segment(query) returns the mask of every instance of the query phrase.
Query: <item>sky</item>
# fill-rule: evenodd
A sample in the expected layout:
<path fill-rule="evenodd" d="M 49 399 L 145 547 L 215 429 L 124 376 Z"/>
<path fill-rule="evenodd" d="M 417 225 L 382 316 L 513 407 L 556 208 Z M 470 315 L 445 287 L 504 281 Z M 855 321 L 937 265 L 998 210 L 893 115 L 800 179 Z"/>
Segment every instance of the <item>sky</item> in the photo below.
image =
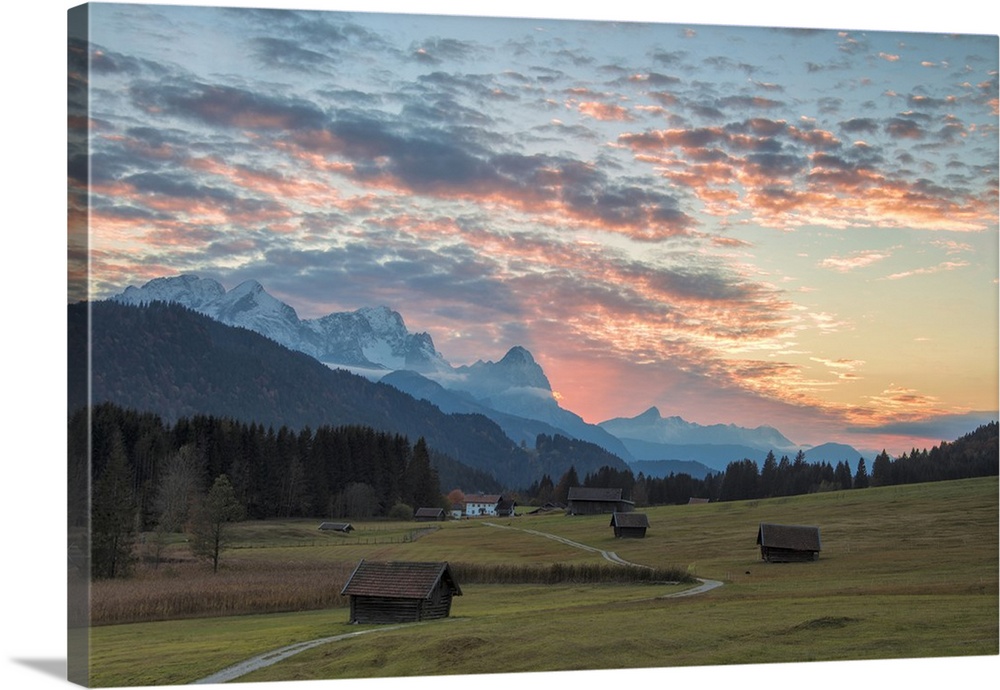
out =
<path fill-rule="evenodd" d="M 516 18 L 98 4 L 91 6 L 90 44 L 74 55 L 90 59 L 89 297 L 99 300 L 156 277 L 190 273 L 218 280 L 228 289 L 253 278 L 305 318 L 383 304 L 401 313 L 411 332 L 426 331 L 452 365 L 499 359 L 514 345 L 526 347 L 542 365 L 562 406 L 593 422 L 638 415 L 650 407 L 701 424 L 772 425 L 801 445 L 835 441 L 898 453 L 956 438 L 998 415 L 998 86 L 997 36 L 855 29 L 571 19 Z"/>

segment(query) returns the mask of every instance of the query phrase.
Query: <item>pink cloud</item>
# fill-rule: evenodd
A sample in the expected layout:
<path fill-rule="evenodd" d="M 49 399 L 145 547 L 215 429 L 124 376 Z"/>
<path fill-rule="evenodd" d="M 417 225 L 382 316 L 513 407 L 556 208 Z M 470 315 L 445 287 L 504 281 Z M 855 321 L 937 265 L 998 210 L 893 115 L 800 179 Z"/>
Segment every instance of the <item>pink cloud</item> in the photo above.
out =
<path fill-rule="evenodd" d="M 627 108 L 619 105 L 603 103 L 594 101 L 589 101 L 576 104 L 577 109 L 583 114 L 598 120 L 607 121 L 628 121 L 632 119 Z"/>
<path fill-rule="evenodd" d="M 890 257 L 891 253 L 875 250 L 865 250 L 851 253 L 847 256 L 843 257 L 836 256 L 825 259 L 817 264 L 821 267 L 844 273 L 869 266 L 886 259 Z"/>

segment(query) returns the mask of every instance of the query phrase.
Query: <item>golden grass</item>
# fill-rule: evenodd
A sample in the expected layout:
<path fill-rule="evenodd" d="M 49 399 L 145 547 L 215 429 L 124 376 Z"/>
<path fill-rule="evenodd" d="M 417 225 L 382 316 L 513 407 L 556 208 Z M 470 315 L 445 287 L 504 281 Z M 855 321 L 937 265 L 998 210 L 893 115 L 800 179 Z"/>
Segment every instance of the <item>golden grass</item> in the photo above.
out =
<path fill-rule="evenodd" d="M 697 576 L 724 580 L 726 586 L 695 598 L 660 599 L 670 589 L 655 585 L 496 585 L 461 583 L 465 595 L 456 599 L 451 620 L 325 645 L 248 676 L 242 680 L 349 678 L 483 672 L 486 667 L 510 672 L 797 661 L 980 655 L 998 654 L 998 483 L 996 477 L 765 500 L 647 509 L 651 525 L 644 540 L 617 540 L 612 536 L 607 517 L 530 516 L 512 519 L 510 526 L 557 534 L 647 565 L 665 567 L 676 564 Z M 600 556 L 525 532 L 486 526 L 485 520 L 451 522 L 413 542 L 363 545 L 304 545 L 316 535 L 276 524 L 254 526 L 254 531 L 285 531 L 278 546 L 227 551 L 219 578 L 212 578 L 201 566 L 176 564 L 173 578 L 183 597 L 237 596 L 241 578 L 261 577 L 258 591 L 315 586 L 327 574 L 314 596 L 323 596 L 337 569 L 349 569 L 360 559 L 436 560 L 480 564 L 602 563 Z M 344 604 L 331 603 L 325 611 L 104 626 L 91 629 L 95 685 L 185 682 L 250 656 L 250 651 L 334 634 L 348 619 Z M 762 563 L 754 538 L 760 521 L 819 525 L 824 547 L 819 561 L 797 564 Z M 113 599 L 117 587 L 136 586 L 138 599 L 150 598 L 172 578 L 161 573 L 128 583 L 100 583 L 96 594 Z M 219 643 L 213 652 L 197 652 L 197 669 L 191 668 L 184 640 L 205 630 Z M 604 633 L 612 630 L 624 646 L 610 646 Z"/>

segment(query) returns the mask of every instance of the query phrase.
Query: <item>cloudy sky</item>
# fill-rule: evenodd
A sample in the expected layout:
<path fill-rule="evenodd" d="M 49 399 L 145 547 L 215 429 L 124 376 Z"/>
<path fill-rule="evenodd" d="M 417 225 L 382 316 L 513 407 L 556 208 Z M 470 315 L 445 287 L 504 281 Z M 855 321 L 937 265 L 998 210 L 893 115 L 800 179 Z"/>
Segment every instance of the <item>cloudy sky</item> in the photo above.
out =
<path fill-rule="evenodd" d="M 499 359 L 515 344 L 528 348 L 544 368 L 561 403 L 591 422 L 639 414 L 649 407 L 701 423 L 773 424 L 798 444 L 835 440 L 898 452 L 955 438 L 998 414 L 998 72 L 996 36 L 639 23 L 92 4 L 90 42 L 75 55 L 90 59 L 91 205 L 90 225 L 91 297 L 103 298 L 156 277 L 192 272 L 231 287 L 253 278 L 305 318 L 383 304 L 401 312 L 411 331 L 426 331 L 452 365 Z"/>

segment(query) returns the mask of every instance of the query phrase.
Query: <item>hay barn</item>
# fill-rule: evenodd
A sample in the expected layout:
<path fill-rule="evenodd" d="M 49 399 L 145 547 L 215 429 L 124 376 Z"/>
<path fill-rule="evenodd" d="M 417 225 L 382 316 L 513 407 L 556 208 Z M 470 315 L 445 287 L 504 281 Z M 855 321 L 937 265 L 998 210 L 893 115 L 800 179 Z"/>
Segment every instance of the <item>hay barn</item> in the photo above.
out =
<path fill-rule="evenodd" d="M 452 576 L 448 563 L 442 562 L 377 562 L 362 560 L 351 575 L 340 594 L 350 596 L 350 622 L 366 624 L 415 622 L 449 617 L 453 597 L 463 594 Z"/>
<path fill-rule="evenodd" d="M 801 526 L 760 523 L 756 542 L 760 547 L 762 560 L 769 562 L 800 562 L 817 560 L 821 549 L 820 531 L 818 527 L 812 526 Z"/>
<path fill-rule="evenodd" d="M 649 525 L 647 514 L 631 512 L 626 513 L 614 512 L 610 524 L 614 531 L 615 538 L 644 538 Z"/>
<path fill-rule="evenodd" d="M 418 508 L 414 515 L 414 519 L 418 521 L 444 521 L 446 518 L 446 514 L 444 510 L 440 508 Z"/>
<path fill-rule="evenodd" d="M 570 487 L 568 494 L 568 502 L 567 513 L 571 515 L 584 515 L 620 512 L 631 512 L 634 506 L 633 502 L 622 499 L 622 489 L 615 488 Z"/>
<path fill-rule="evenodd" d="M 353 526 L 349 523 L 322 522 L 318 529 L 322 531 L 331 531 L 344 533 L 348 533 L 354 530 Z"/>

